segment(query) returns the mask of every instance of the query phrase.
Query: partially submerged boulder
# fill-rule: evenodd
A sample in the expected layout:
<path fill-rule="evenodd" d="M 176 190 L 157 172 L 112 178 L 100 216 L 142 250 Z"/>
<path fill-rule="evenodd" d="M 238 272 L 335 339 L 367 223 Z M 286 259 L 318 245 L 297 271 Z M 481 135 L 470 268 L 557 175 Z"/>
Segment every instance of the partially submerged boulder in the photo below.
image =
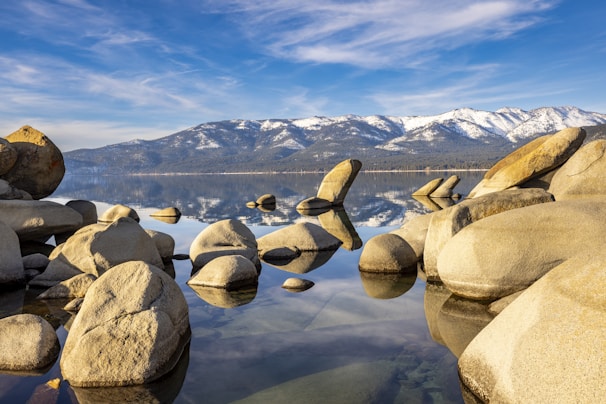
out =
<path fill-rule="evenodd" d="M 125 205 L 118 204 L 111 207 L 104 212 L 98 219 L 99 222 L 104 223 L 110 223 L 120 218 L 127 217 L 139 222 L 140 218 L 135 210 Z"/>
<path fill-rule="evenodd" d="M 443 178 L 435 178 L 424 185 L 412 193 L 412 196 L 428 196 L 434 191 L 438 188 L 443 181 Z"/>
<path fill-rule="evenodd" d="M 0 200 L 0 220 L 10 226 L 17 234 L 20 241 L 37 240 L 45 240 L 54 235 L 79 230 L 82 226 L 83 220 L 82 215 L 70 207 L 51 201 L 19 200 Z"/>
<path fill-rule="evenodd" d="M 525 289 L 556 266 L 583 251 L 597 253 L 602 250 L 606 239 L 606 223 L 603 219 L 606 214 L 606 197 L 595 197 L 590 199 L 566 200 L 523 207 L 494 215 L 475 222 L 462 229 L 445 244 L 438 257 L 437 268 L 441 280 L 454 293 L 460 296 L 476 300 L 494 300 Z"/>
<path fill-rule="evenodd" d="M 190 246 L 189 256 L 193 264 L 194 271 L 203 267 L 212 260 L 220 256 L 231 255 L 241 255 L 252 261 L 258 269 L 260 267 L 260 261 L 258 257 L 257 241 L 254 235 L 246 225 L 239 221 L 234 219 L 227 219 L 213 223 L 200 232 L 192 242 Z"/>
<path fill-rule="evenodd" d="M 41 132 L 29 126 L 24 126 L 17 131 L 12 133 L 5 138 L 17 153 L 17 159 L 8 171 L 0 175 L 2 179 L 8 181 L 11 185 L 28 193 L 35 199 L 41 199 L 52 194 L 59 185 L 65 173 L 64 159 L 61 152 L 48 137 Z"/>
<path fill-rule="evenodd" d="M 261 237 L 257 240 L 260 252 L 263 254 L 272 250 L 287 247 L 294 250 L 305 251 L 311 251 L 334 250 L 338 249 L 343 242 L 319 226 L 309 222 L 303 222 L 290 225 Z"/>
<path fill-rule="evenodd" d="M 603 401 L 606 396 L 606 362 L 603 357 L 606 350 L 606 296 L 604 289 L 606 274 L 604 267 L 606 256 L 603 251 L 584 252 L 580 249 L 580 254 L 554 268 L 520 295 L 477 335 L 461 355 L 459 362 L 459 374 L 463 385 L 478 399 L 484 402 L 582 402 L 591 403 Z"/>
<path fill-rule="evenodd" d="M 386 233 L 375 236 L 368 240 L 360 256 L 359 263 L 359 270 L 365 272 L 396 273 L 405 271 L 410 272 L 414 270 L 416 275 L 416 267 L 418 259 L 414 250 L 404 239 L 395 234 Z"/>
<path fill-rule="evenodd" d="M 437 267 L 438 257 L 444 246 L 451 238 L 468 225 L 492 215 L 521 207 L 553 201 L 553 196 L 542 189 L 510 189 L 466 200 L 441 211 L 433 213 L 427 232 L 423 259 L 425 271 L 429 280 L 440 280 Z"/>
<path fill-rule="evenodd" d="M 41 317 L 33 314 L 20 314 L 0 319 L 0 370 L 30 372 L 38 370 L 42 373 L 56 361 L 60 351 L 60 345 L 57 335 L 53 326 Z"/>
<path fill-rule="evenodd" d="M 206 286 L 226 289 L 227 290 L 235 290 L 258 283 L 258 273 L 256 267 L 249 259 L 239 255 L 229 255 L 227 256 L 221 256 L 214 259 L 204 266 L 204 268 L 196 272 L 187 282 L 189 285 Z"/>
<path fill-rule="evenodd" d="M 25 281 L 25 275 L 19 240 L 15 232 L 7 225 L 4 222 L 0 221 L 0 287 L 15 285 L 22 285 Z"/>
<path fill-rule="evenodd" d="M 314 286 L 314 282 L 306 279 L 298 278 L 287 278 L 283 283 L 281 287 L 289 291 L 297 293 L 302 292 L 309 289 Z"/>
<path fill-rule="evenodd" d="M 338 163 L 331 171 L 326 174 L 321 183 L 315 197 L 309 198 L 301 202 L 297 206 L 297 210 L 302 211 L 317 209 L 325 209 L 334 206 L 341 206 L 351 186 L 362 166 L 362 164 L 359 160 L 349 159 Z"/>
<path fill-rule="evenodd" d="M 157 267 L 140 261 L 131 261 L 113 267 L 95 281 L 89 290 L 68 334 L 60 362 L 62 375 L 74 387 L 125 386 L 143 384 L 156 380 L 168 373 L 176 364 L 190 338 L 190 330 L 187 303 L 179 287 L 173 279 Z"/>
<path fill-rule="evenodd" d="M 432 198 L 451 198 L 453 195 L 453 190 L 456 185 L 460 182 L 460 178 L 456 175 L 452 175 L 439 185 L 436 189 L 431 192 L 429 196 Z"/>
<path fill-rule="evenodd" d="M 150 237 L 154 243 L 161 257 L 165 260 L 170 259 L 174 255 L 175 241 L 173 237 L 166 233 L 154 230 L 149 229 L 145 229 L 145 231 Z"/>

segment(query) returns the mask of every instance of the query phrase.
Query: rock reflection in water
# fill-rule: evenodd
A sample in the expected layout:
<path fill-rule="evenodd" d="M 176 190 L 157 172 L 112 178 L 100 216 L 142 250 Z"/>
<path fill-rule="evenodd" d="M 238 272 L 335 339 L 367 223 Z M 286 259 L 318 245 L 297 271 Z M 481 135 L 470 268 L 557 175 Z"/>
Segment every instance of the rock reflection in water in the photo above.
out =
<path fill-rule="evenodd" d="M 489 313 L 487 304 L 460 298 L 452 294 L 444 303 L 439 312 L 437 320 L 439 331 L 442 339 L 444 343 L 456 357 L 459 357 L 465 349 L 478 333 L 484 329 L 492 320 L 495 317 Z"/>
<path fill-rule="evenodd" d="M 337 207 L 320 214 L 318 217 L 320 224 L 325 230 L 343 242 L 342 247 L 350 251 L 358 249 L 362 246 L 363 242 L 355 229 L 343 207 Z"/>
<path fill-rule="evenodd" d="M 410 272 L 400 273 L 392 274 L 394 273 L 376 273 L 360 272 L 361 281 L 367 296 L 378 299 L 392 299 L 402 295 L 412 288 L 416 281 L 417 277 L 416 267 L 415 270 Z"/>
<path fill-rule="evenodd" d="M 192 285 L 188 285 L 200 298 L 213 306 L 224 308 L 233 308 L 251 303 L 255 298 L 257 293 L 257 287 L 250 286 L 246 288 L 228 291 L 227 289 L 206 286 Z"/>
<path fill-rule="evenodd" d="M 300 274 L 307 273 L 316 269 L 327 263 L 337 250 L 312 251 L 301 251 L 299 256 L 288 260 L 279 260 L 263 261 L 278 269 L 288 272 Z"/>

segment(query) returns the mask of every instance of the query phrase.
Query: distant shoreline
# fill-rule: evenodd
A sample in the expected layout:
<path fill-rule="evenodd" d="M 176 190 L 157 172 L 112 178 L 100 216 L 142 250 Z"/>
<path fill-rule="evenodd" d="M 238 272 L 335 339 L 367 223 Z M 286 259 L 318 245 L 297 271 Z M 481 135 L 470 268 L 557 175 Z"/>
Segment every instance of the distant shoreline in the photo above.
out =
<path fill-rule="evenodd" d="M 102 176 L 114 176 L 118 175 L 137 176 L 190 176 L 213 175 L 299 175 L 322 174 L 327 174 L 330 170 L 324 171 L 269 171 L 247 172 L 214 172 L 186 173 L 173 172 L 165 173 L 138 173 L 116 174 L 99 174 Z M 361 170 L 359 174 L 388 173 L 423 173 L 446 172 L 485 172 L 490 169 L 424 169 L 422 170 Z M 71 173 L 65 175 L 82 176 L 100 175 L 98 174 L 83 174 Z"/>

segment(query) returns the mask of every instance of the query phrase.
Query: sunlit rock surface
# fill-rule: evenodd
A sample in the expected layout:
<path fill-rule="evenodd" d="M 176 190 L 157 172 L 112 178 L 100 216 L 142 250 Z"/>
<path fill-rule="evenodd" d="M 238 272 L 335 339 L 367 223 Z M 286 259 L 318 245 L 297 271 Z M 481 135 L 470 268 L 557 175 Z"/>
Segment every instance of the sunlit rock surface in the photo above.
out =
<path fill-rule="evenodd" d="M 175 367 L 190 337 L 188 305 L 177 283 L 161 269 L 140 261 L 132 261 L 114 267 L 94 282 L 87 294 L 81 308 L 70 329 L 61 358 L 61 372 L 70 385 L 79 387 L 124 386 L 142 384 L 156 380 L 168 373 Z"/>
<path fill-rule="evenodd" d="M 598 253 L 602 250 L 606 239 L 606 223 L 603 219 L 606 214 L 606 198 L 602 197 L 595 198 L 551 202 L 515 209 L 485 218 L 469 225 L 461 230 L 445 244 L 439 256 L 437 265 L 440 278 L 451 291 L 459 296 L 480 300 L 495 300 L 526 288 L 559 264 L 583 251 Z"/>
<path fill-rule="evenodd" d="M 506 211 L 526 206 L 553 201 L 553 196 L 542 189 L 513 189 L 495 192 L 477 198 L 469 199 L 451 207 L 432 214 L 431 220 L 427 232 L 424 253 L 424 267 L 429 280 L 439 280 L 438 267 L 438 257 L 444 246 L 449 240 L 465 227 L 484 218 Z"/>
<path fill-rule="evenodd" d="M 518 149 L 503 159 L 487 172 L 483 180 L 470 192 L 469 197 L 476 197 L 491 192 L 503 190 L 526 182 L 561 165 L 580 148 L 586 136 L 585 130 L 581 128 L 567 128 L 553 135 L 549 135 L 536 139 L 530 143 Z"/>
<path fill-rule="evenodd" d="M 17 159 L 10 169 L 1 175 L 2 179 L 8 181 L 11 185 L 28 193 L 35 199 L 41 199 L 50 195 L 54 192 L 61 182 L 65 173 L 65 167 L 62 153 L 50 139 L 41 132 L 29 126 L 25 126 L 5 137 L 17 154 Z"/>
<path fill-rule="evenodd" d="M 603 252 L 586 253 L 581 251 L 579 255 L 559 265 L 531 286 L 497 316 L 466 348 L 459 360 L 459 370 L 462 381 L 473 394 L 486 402 L 518 402 L 522 403 L 541 402 L 577 402 L 590 403 L 601 402 L 606 395 L 606 359 L 606 296 L 604 292 L 606 283 L 606 272 L 604 268 L 606 257 Z"/>
<path fill-rule="evenodd" d="M 32 371 L 45 368 L 53 364 L 60 352 L 59 340 L 52 325 L 39 316 L 31 314 L 20 314 L 0 319 L 0 370 L 21 371 Z"/>

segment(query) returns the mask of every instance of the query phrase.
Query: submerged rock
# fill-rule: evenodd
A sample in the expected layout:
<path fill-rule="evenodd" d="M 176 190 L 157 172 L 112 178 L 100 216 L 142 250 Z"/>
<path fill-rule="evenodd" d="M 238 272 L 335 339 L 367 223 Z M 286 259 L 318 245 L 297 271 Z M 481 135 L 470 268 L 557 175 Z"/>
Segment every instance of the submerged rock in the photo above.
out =
<path fill-rule="evenodd" d="M 258 243 L 259 249 L 262 255 L 275 249 L 288 248 L 292 250 L 305 251 L 313 251 L 336 250 L 343 243 L 337 238 L 318 225 L 308 222 L 294 224 L 275 231 L 259 238 Z"/>
<path fill-rule="evenodd" d="M 306 279 L 296 278 L 287 278 L 283 283 L 281 287 L 290 291 L 297 292 L 302 292 L 309 289 L 314 286 L 314 282 Z"/>

